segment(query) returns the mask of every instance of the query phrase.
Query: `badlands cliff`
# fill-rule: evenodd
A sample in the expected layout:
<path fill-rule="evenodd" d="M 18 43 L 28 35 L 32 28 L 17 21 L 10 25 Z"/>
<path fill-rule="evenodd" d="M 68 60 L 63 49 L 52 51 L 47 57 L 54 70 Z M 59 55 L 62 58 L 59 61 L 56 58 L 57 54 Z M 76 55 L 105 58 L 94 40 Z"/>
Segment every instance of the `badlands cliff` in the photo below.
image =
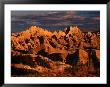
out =
<path fill-rule="evenodd" d="M 11 36 L 11 75 L 14 76 L 37 76 L 35 77 L 44 76 L 55 76 L 59 77 L 72 76 L 100 76 L 100 33 L 98 32 L 83 32 L 76 26 L 72 26 L 68 27 L 63 30 L 55 31 L 51 31 L 35 26 L 31 26 L 31 27 L 19 33 L 12 33 Z"/>

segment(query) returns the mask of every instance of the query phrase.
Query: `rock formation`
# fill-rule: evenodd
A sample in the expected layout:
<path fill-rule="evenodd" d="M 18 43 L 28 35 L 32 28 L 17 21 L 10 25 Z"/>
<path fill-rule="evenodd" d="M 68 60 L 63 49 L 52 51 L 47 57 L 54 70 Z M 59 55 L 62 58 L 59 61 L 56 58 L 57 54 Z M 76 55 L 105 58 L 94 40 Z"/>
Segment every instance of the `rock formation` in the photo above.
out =
<path fill-rule="evenodd" d="M 51 31 L 35 26 L 31 26 L 31 27 L 19 33 L 12 33 L 11 36 L 11 62 L 12 72 L 12 76 L 88 76 L 88 73 L 90 77 L 91 76 L 100 76 L 97 70 L 101 67 L 96 67 L 94 66 L 98 64 L 96 63 L 100 63 L 100 39 L 99 32 L 82 32 L 76 25 L 75 27 L 73 26 L 68 27 L 63 30 L 55 31 Z M 97 74 L 89 74 L 91 68 L 90 64 L 93 64 L 92 68 L 93 67 L 95 67 L 94 73 L 96 71 Z M 81 69 L 82 68 L 88 68 L 88 70 L 84 71 L 81 73 L 79 73 Z M 17 74 L 17 71 L 15 70 L 18 70 L 22 73 Z M 82 74 L 82 73 L 87 73 L 83 75 Z M 72 69 L 75 67 L 76 67 L 76 69 Z M 93 59 L 92 57 L 91 55 L 93 55 Z M 25 74 L 25 75 L 23 74 L 24 72 Z M 92 63 L 91 61 L 92 59 Z"/>

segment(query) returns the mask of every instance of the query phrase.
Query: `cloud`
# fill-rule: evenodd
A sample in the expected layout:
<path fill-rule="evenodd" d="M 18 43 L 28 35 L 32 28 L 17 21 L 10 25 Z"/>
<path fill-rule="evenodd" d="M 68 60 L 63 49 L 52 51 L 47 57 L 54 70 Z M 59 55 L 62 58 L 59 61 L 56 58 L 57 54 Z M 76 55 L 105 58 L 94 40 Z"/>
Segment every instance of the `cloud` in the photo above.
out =
<path fill-rule="evenodd" d="M 93 17 L 92 19 L 98 21 L 100 20 L 100 17 L 98 15 L 97 17 Z"/>
<path fill-rule="evenodd" d="M 75 15 L 76 12 L 74 11 L 68 11 L 64 12 L 64 10 L 62 13 L 62 10 L 60 14 L 60 10 L 59 13 L 51 15 L 51 16 L 44 17 L 45 20 L 65 20 L 71 18 Z"/>
<path fill-rule="evenodd" d="M 85 20 L 86 17 L 80 16 L 76 16 L 76 14 L 73 18 L 80 20 Z"/>
<path fill-rule="evenodd" d="M 49 14 L 53 14 L 52 13 L 51 11 L 11 11 L 11 15 L 14 16 L 28 16 L 26 15 L 35 16 L 45 16 Z"/>
<path fill-rule="evenodd" d="M 55 14 L 60 12 L 57 11 L 52 11 L 48 12 L 48 14 Z"/>

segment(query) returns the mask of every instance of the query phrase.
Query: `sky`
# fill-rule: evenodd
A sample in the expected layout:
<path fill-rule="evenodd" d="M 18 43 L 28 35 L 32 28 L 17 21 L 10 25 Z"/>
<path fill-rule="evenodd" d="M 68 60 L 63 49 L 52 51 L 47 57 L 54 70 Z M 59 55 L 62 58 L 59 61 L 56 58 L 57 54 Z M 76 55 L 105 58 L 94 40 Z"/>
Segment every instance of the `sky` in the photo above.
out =
<path fill-rule="evenodd" d="M 100 29 L 100 11 L 76 11 L 71 10 L 67 11 L 11 11 L 11 31 L 14 32 L 18 32 L 22 31 L 27 27 L 36 25 L 35 26 L 43 27 L 42 28 L 50 30 L 57 30 L 61 29 L 60 30 L 65 28 L 66 27 L 73 25 L 77 26 L 83 31 L 99 31 Z"/>

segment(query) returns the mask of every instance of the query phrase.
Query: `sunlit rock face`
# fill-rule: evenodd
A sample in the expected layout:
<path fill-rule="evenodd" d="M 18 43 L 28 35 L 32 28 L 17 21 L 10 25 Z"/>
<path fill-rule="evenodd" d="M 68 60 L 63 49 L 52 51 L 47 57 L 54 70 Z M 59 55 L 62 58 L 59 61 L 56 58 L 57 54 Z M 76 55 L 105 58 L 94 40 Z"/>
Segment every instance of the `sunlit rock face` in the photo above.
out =
<path fill-rule="evenodd" d="M 99 76 L 99 72 L 100 66 L 96 67 L 100 62 L 100 37 L 99 32 L 83 32 L 76 26 L 72 26 L 68 27 L 63 30 L 55 31 L 51 31 L 35 26 L 31 26 L 31 27 L 19 33 L 12 33 L 11 36 L 11 58 L 12 76 L 56 76 Z M 21 73 L 18 75 L 16 70 L 20 71 Z M 92 68 L 94 68 L 94 71 L 91 71 Z M 86 70 L 82 72 L 81 71 L 81 70 Z M 25 74 L 25 75 L 23 74 L 24 72 Z"/>

